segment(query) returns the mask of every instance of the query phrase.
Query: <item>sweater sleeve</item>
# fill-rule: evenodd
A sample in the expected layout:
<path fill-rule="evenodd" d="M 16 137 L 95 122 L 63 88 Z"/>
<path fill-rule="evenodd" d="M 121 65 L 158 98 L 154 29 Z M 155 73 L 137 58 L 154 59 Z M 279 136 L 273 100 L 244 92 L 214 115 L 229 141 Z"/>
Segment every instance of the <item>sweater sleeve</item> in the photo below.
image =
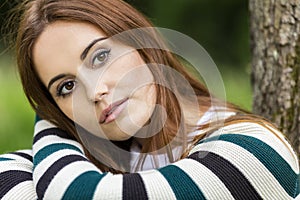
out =
<path fill-rule="evenodd" d="M 32 160 L 32 150 L 23 150 L 19 151 L 0 155 L 0 199 L 4 200 L 15 199 L 33 200 L 37 198 L 33 183 L 32 174 L 33 165 Z"/>
<path fill-rule="evenodd" d="M 207 138 L 198 142 L 186 158 L 161 168 L 123 175 L 119 174 L 103 173 L 86 158 L 79 143 L 69 139 L 64 133 L 47 122 L 42 120 L 36 124 L 35 136 L 33 148 L 33 162 L 34 166 L 33 175 L 34 185 L 39 199 L 250 199 L 294 199 L 299 193 L 299 168 L 297 158 L 283 138 L 279 138 L 265 128 L 258 125 L 240 124 L 244 128 L 238 127 L 227 127 L 214 133 Z"/>

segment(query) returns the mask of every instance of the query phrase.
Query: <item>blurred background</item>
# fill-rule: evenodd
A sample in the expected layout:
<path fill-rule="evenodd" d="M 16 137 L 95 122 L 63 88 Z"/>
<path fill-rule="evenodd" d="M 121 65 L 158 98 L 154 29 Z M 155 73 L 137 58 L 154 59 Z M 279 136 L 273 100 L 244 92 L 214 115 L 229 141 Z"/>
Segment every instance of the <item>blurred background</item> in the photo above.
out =
<path fill-rule="evenodd" d="M 249 29 L 249 24 L 248 1 L 244 0 L 165 0 L 126 0 L 132 5 L 142 12 L 157 26 L 172 29 L 185 34 L 191 37 L 204 47 L 211 56 L 221 73 L 226 90 L 226 95 L 228 100 L 250 111 L 251 107 L 250 64 Z M 34 114 L 27 101 L 23 93 L 22 89 L 16 68 L 15 58 L 13 53 L 4 41 L 5 35 L 1 31 L 0 50 L 0 153 L 3 153 L 31 147 L 33 131 Z M 10 1 L 4 0 L 0 0 L 0 23 L 2 28 L 8 18 L 7 13 L 15 4 L 19 0 Z"/>

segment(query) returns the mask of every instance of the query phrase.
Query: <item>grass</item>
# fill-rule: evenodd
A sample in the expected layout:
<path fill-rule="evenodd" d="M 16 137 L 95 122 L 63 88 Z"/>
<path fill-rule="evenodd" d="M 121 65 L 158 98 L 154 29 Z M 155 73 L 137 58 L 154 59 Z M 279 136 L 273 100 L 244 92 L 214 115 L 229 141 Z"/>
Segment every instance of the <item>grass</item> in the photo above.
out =
<path fill-rule="evenodd" d="M 35 116 L 24 95 L 22 89 L 16 70 L 11 61 L 8 57 L 0 56 L 0 113 L 1 111 L 0 120 L 0 153 L 3 153 L 13 151 L 20 149 L 31 148 L 32 142 L 34 118 Z M 250 110 L 251 106 L 251 93 L 249 75 L 243 70 L 236 71 L 222 70 L 221 72 L 226 90 L 226 95 L 228 100 L 246 109 Z"/>
<path fill-rule="evenodd" d="M 0 120 L 0 153 L 3 153 L 20 149 L 24 149 L 32 147 L 33 126 L 34 120 L 34 114 L 31 108 L 27 102 L 25 95 L 23 93 L 21 85 L 17 75 L 16 71 L 8 58 L 1 57 L 0 62 L 0 113 L 1 111 Z"/>

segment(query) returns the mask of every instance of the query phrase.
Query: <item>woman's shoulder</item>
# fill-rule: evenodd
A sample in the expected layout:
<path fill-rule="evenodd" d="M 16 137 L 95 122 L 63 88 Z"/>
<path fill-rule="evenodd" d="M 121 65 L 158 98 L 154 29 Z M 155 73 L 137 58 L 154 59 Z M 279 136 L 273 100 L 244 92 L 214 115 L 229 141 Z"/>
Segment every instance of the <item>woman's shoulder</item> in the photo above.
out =
<path fill-rule="evenodd" d="M 227 176 L 221 172 L 229 173 L 240 180 L 236 182 L 242 183 L 242 179 L 252 187 L 254 187 L 259 193 L 268 195 L 266 191 L 272 188 L 275 196 L 284 198 L 288 196 L 293 197 L 299 195 L 299 165 L 297 156 L 289 143 L 279 131 L 268 125 L 260 124 L 253 122 L 238 122 L 223 127 L 215 131 L 208 136 L 196 142 L 193 148 L 189 153 L 189 157 L 195 157 L 201 162 L 205 162 L 205 165 L 218 173 L 218 176 Z"/>
<path fill-rule="evenodd" d="M 251 118 L 244 118 L 247 120 L 240 120 L 239 114 L 238 113 L 217 107 L 212 107 L 207 111 L 199 121 L 200 125 L 214 120 L 219 123 L 223 123 L 223 126 L 210 134 L 205 138 L 198 141 L 198 144 L 202 143 L 206 143 L 210 141 L 218 141 L 219 143 L 234 144 L 239 146 L 245 148 L 245 142 L 248 141 L 253 145 L 246 147 L 254 150 L 257 149 L 254 144 L 262 146 L 259 148 L 264 148 L 277 153 L 281 157 L 285 159 L 293 168 L 295 171 L 299 172 L 298 156 L 293 149 L 288 140 L 282 133 L 271 124 L 261 119 L 256 119 L 256 117 Z M 195 138 L 200 134 L 204 134 L 207 130 L 199 130 L 189 135 Z M 236 120 L 229 120 L 232 122 L 226 123 L 226 120 L 232 117 Z M 244 115 L 242 113 L 242 119 Z"/>
<path fill-rule="evenodd" d="M 203 140 L 199 141 L 199 143 L 205 143 L 211 141 L 220 141 L 229 143 L 237 145 L 254 153 L 256 150 L 261 149 L 270 153 L 277 154 L 285 160 L 292 166 L 295 171 L 299 172 L 298 158 L 295 152 L 289 142 L 287 138 L 278 130 L 272 126 L 268 124 L 253 122 L 249 121 L 247 122 L 241 122 L 233 123 L 229 125 L 223 127 L 217 130 L 211 134 Z"/>

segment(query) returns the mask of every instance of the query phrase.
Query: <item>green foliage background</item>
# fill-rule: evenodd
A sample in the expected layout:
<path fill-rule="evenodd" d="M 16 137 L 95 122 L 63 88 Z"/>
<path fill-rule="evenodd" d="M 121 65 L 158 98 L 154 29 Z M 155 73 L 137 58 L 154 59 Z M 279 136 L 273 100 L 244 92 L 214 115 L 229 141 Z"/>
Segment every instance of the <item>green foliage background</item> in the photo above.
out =
<path fill-rule="evenodd" d="M 248 4 L 248 0 L 143 0 L 126 0 L 131 4 L 141 11 L 157 26 L 176 30 L 185 34 L 191 37 L 197 41 L 207 50 L 217 65 L 222 75 L 228 100 L 237 104 L 244 108 L 250 110 L 252 100 L 250 82 L 250 61 Z M 30 148 L 32 142 L 34 114 L 25 97 L 17 74 L 14 58 L 11 51 L 6 51 L 8 47 L 3 44 L 4 35 L 1 35 L 0 48 L 0 153 L 12 151 L 19 149 Z M 7 18 L 7 11 L 20 0 L 10 1 L 0 0 L 0 24 L 2 27 Z"/>

